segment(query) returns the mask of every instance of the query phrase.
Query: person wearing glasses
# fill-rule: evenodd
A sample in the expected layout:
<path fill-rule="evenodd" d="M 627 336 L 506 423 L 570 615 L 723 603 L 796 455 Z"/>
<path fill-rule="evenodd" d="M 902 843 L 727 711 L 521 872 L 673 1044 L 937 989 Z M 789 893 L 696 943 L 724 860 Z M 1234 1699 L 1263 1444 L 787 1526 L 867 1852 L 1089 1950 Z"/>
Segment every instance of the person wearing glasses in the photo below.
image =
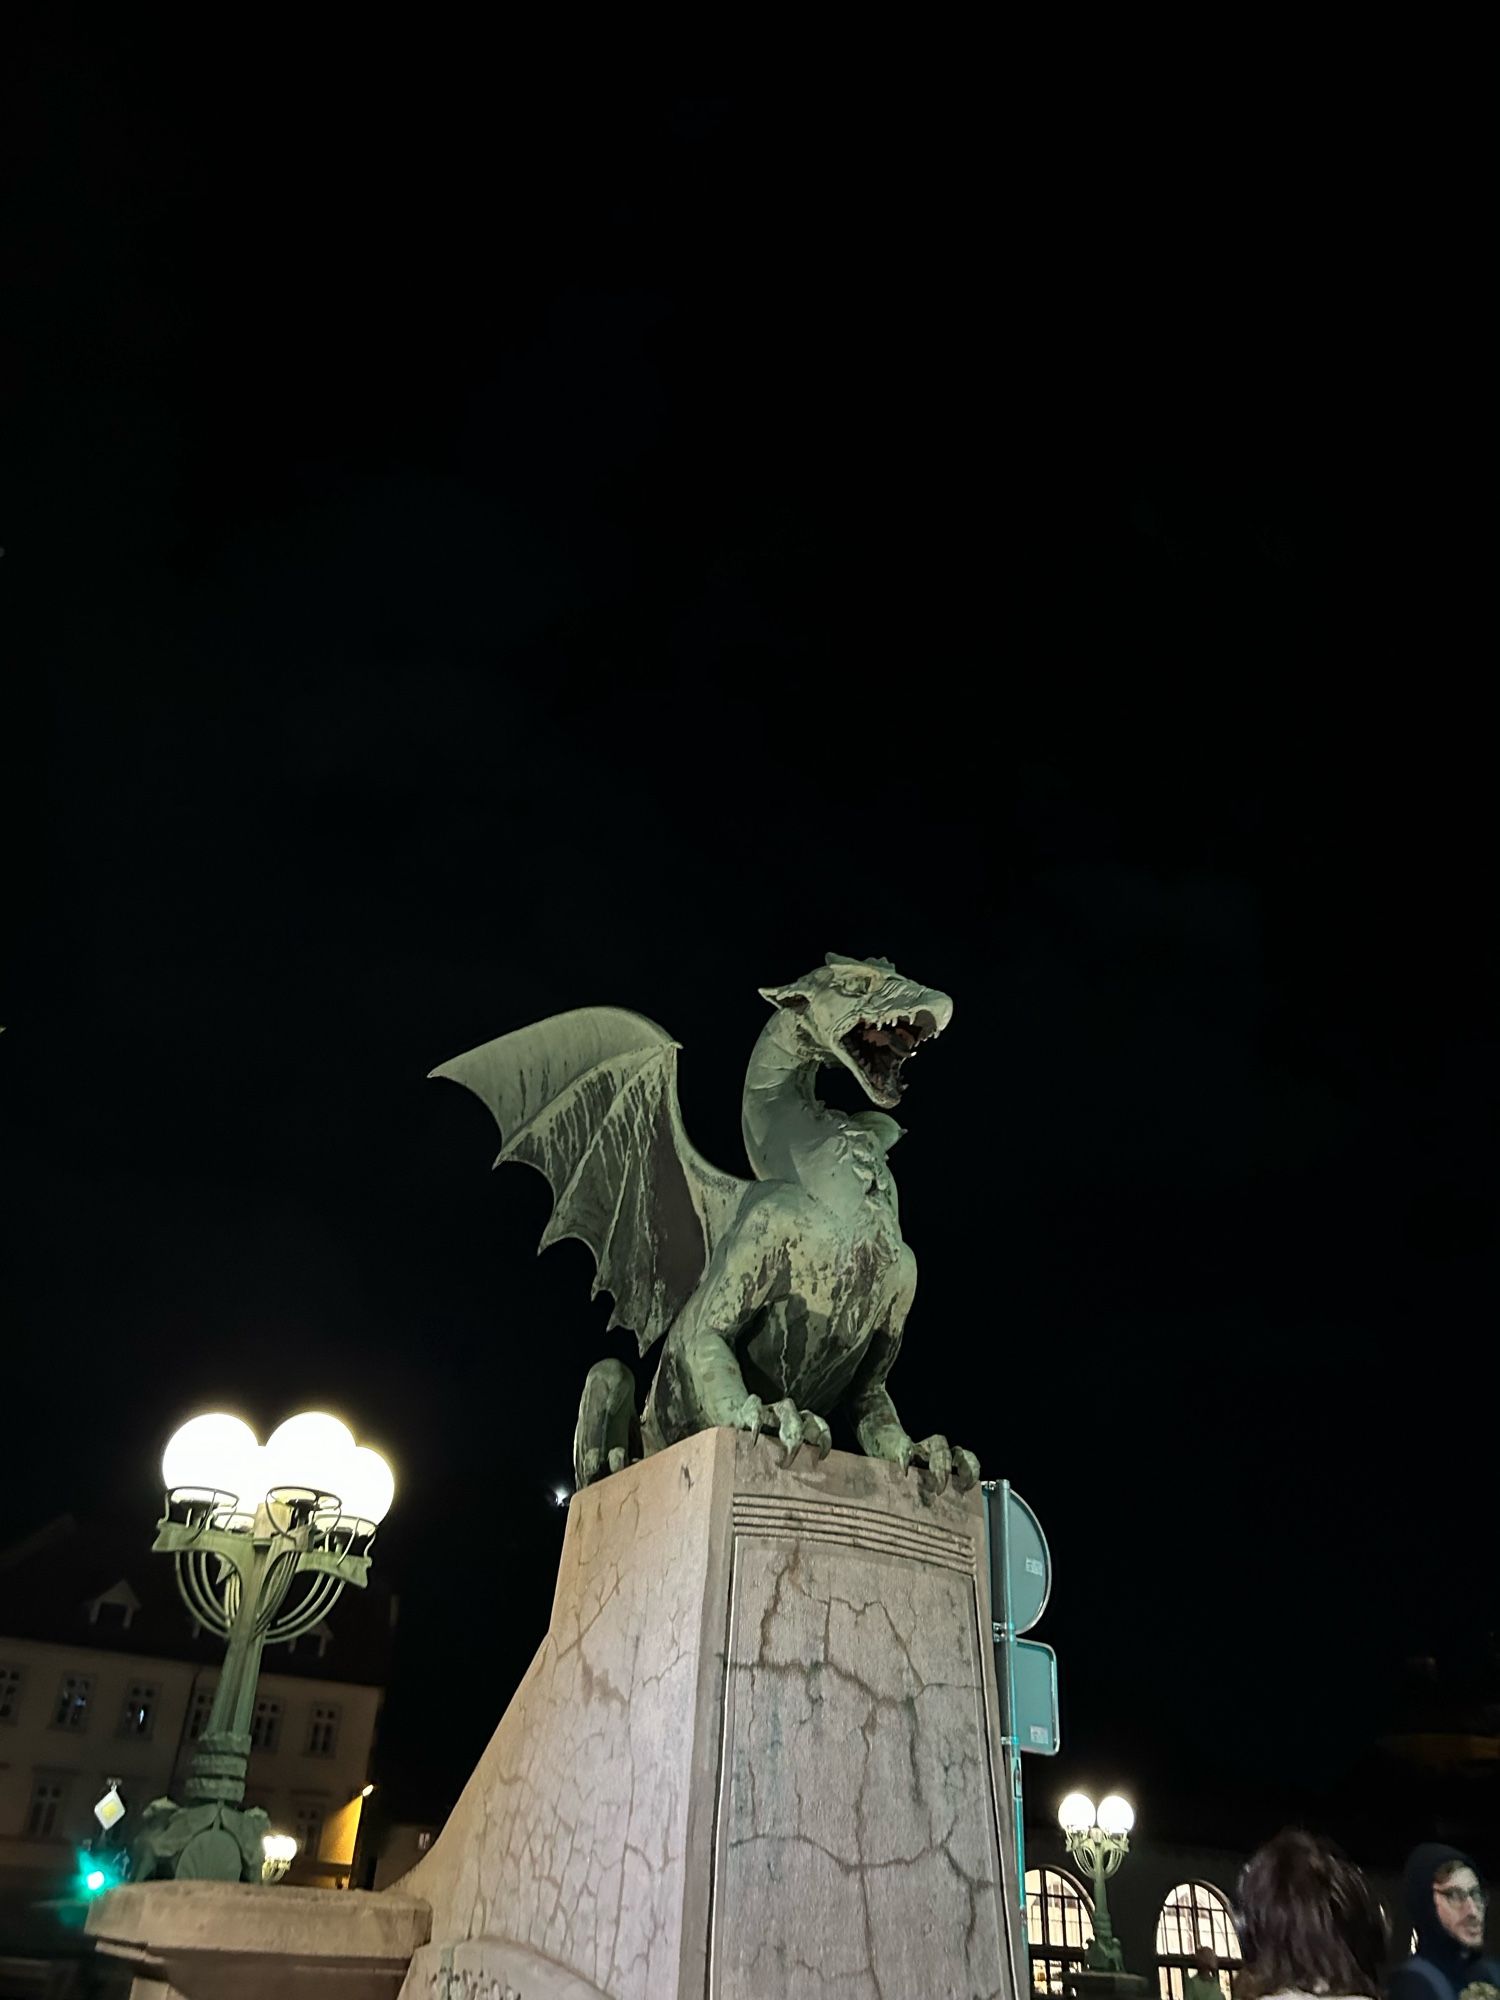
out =
<path fill-rule="evenodd" d="M 1405 1867 L 1405 1889 L 1409 1913 L 1417 1935 L 1415 1953 L 1397 1967 L 1389 1986 L 1389 2000 L 1500 2000 L 1500 1965 L 1483 1953 L 1487 1895 L 1470 1857 L 1452 1847 L 1428 1842 L 1415 1848 Z"/>

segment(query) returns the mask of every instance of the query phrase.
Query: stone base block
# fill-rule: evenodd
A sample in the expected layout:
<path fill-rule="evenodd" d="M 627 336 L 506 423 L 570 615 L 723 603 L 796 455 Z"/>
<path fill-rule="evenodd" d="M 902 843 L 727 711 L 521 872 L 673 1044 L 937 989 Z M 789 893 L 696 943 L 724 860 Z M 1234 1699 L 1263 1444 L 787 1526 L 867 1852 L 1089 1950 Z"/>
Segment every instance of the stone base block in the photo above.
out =
<path fill-rule="evenodd" d="M 841 1453 L 784 1467 L 775 1441 L 709 1432 L 592 1486 L 572 1501 L 549 1633 L 437 1843 L 397 1889 L 432 1907 L 431 1944 L 414 1959 L 401 2000 L 513 1990 L 563 2000 L 1019 2000 L 1028 1991 L 1013 1843 L 1000 1753 L 981 1496 L 932 1495 L 923 1476 Z"/>
<path fill-rule="evenodd" d="M 90 1908 L 87 1925 L 100 1951 L 120 1964 L 119 1990 L 137 2000 L 396 2000 L 413 1955 L 429 1936 L 430 1914 L 425 1903 L 396 1891 L 379 1894 L 253 1884 L 185 1880 L 127 1884 L 108 1893 Z"/>

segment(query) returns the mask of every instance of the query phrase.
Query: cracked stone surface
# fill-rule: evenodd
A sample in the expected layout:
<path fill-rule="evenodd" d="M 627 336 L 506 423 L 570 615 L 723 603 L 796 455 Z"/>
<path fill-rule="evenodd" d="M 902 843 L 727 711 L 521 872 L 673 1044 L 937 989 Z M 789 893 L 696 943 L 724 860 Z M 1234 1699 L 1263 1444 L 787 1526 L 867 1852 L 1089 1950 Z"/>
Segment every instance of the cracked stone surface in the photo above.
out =
<path fill-rule="evenodd" d="M 710 1597 L 712 1468 L 723 1434 L 707 1433 L 576 1494 L 570 1507 L 550 1630 L 437 1842 L 404 1883 L 433 1906 L 433 1944 L 492 1936 L 517 1941 L 574 1970 L 616 2000 L 657 2000 L 676 1993 L 683 1948 L 685 1867 L 704 1619 Z"/>
<path fill-rule="evenodd" d="M 716 1902 L 715 1993 L 800 2000 L 999 1995 L 1005 1986 L 994 1810 L 972 1580 L 886 1554 L 759 1539 L 736 1547 Z"/>
<path fill-rule="evenodd" d="M 437 1843 L 397 1888 L 432 1905 L 432 1945 L 420 1955 L 422 1995 L 445 1949 L 509 1939 L 617 2000 L 967 2000 L 1014 1995 L 1005 1948 L 999 1843 L 1007 1831 L 995 1801 L 981 1500 L 932 1493 L 894 1467 L 838 1453 L 784 1467 L 777 1445 L 721 1431 L 704 1433 L 586 1489 L 571 1504 L 550 1630 Z"/>

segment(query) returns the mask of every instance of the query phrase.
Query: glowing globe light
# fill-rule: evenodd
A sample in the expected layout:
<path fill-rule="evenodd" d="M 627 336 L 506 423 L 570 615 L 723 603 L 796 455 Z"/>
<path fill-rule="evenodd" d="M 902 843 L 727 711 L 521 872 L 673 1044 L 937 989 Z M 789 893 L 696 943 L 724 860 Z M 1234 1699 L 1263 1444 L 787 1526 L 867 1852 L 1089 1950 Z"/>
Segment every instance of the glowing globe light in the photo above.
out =
<path fill-rule="evenodd" d="M 104 1887 L 106 1878 L 103 1871 L 96 1869 L 89 1872 L 85 1878 L 85 1886 L 91 1892 L 96 1893 Z"/>
<path fill-rule="evenodd" d="M 1099 1804 L 1097 1816 L 1097 1823 L 1101 1830 L 1110 1835 L 1127 1835 L 1133 1827 L 1135 1817 L 1132 1805 L 1122 1795 L 1110 1794 Z"/>
<path fill-rule="evenodd" d="M 162 1480 L 168 1493 L 177 1489 L 214 1490 L 255 1501 L 260 1495 L 252 1490 L 258 1476 L 259 1447 L 253 1431 L 240 1419 L 226 1413 L 208 1413 L 190 1420 L 177 1430 L 168 1443 L 162 1459 Z"/>
<path fill-rule="evenodd" d="M 1085 1832 L 1096 1824 L 1094 1801 L 1079 1791 L 1066 1796 L 1058 1809 L 1058 1822 L 1064 1831 Z"/>
<path fill-rule="evenodd" d="M 349 1478 L 356 1447 L 353 1435 L 341 1421 L 325 1412 L 302 1412 L 284 1421 L 270 1436 L 264 1450 L 268 1490 L 284 1487 L 297 1487 L 342 1496 L 344 1482 Z"/>
<path fill-rule="evenodd" d="M 391 1468 L 381 1454 L 367 1446 L 358 1446 L 349 1457 L 346 1470 L 341 1474 L 342 1484 L 335 1484 L 329 1489 L 339 1495 L 344 1515 L 378 1525 L 388 1512 L 394 1497 L 395 1483 Z"/>
<path fill-rule="evenodd" d="M 263 1858 L 261 1874 L 263 1883 L 277 1883 L 284 1877 L 298 1850 L 298 1842 L 293 1836 L 271 1832 L 262 1837 Z"/>

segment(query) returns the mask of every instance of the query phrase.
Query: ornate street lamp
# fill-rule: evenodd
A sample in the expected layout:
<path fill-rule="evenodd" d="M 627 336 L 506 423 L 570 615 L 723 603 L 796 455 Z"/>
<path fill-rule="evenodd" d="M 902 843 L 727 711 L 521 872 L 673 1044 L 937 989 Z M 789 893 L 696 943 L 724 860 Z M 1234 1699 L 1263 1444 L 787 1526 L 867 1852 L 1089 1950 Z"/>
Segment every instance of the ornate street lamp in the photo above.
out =
<path fill-rule="evenodd" d="M 306 1411 L 282 1423 L 263 1447 L 240 1419 L 220 1413 L 196 1417 L 174 1433 L 161 1462 L 167 1504 L 153 1548 L 174 1556 L 179 1592 L 198 1624 L 228 1641 L 224 1667 L 184 1785 L 185 1803 L 160 1798 L 147 1808 L 131 1852 L 134 1880 L 163 1875 L 224 1880 L 279 1879 L 265 1865 L 292 1858 L 266 1846 L 267 1814 L 242 1805 L 262 1647 L 295 1639 L 326 1617 L 346 1585 L 365 1586 L 375 1531 L 394 1497 L 394 1479 L 385 1460 L 327 1414 Z"/>
<path fill-rule="evenodd" d="M 1105 1884 L 1118 1870 L 1129 1849 L 1129 1835 L 1134 1823 L 1134 1810 L 1127 1800 L 1116 1793 L 1106 1797 L 1096 1810 L 1092 1800 L 1082 1793 L 1071 1793 L 1062 1801 L 1058 1814 L 1068 1854 L 1091 1874 L 1095 1901 L 1094 1936 L 1084 1959 L 1088 1972 L 1124 1973 L 1123 1952 L 1111 1926 Z"/>

